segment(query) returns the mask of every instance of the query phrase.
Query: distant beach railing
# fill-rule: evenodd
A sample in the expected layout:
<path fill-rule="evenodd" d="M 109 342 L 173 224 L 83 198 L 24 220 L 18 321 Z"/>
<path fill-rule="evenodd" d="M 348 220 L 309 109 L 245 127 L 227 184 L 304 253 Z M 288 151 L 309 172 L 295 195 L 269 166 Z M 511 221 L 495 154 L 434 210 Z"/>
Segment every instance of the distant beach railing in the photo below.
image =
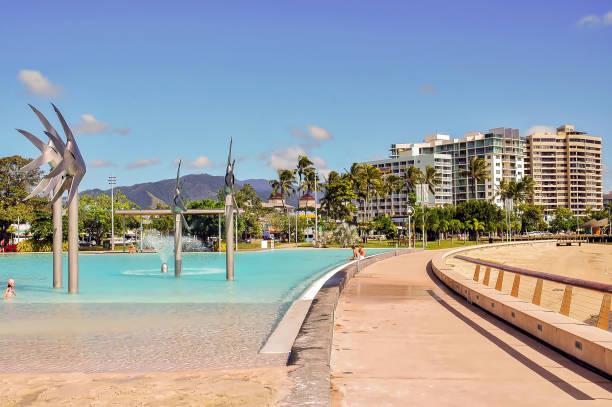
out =
<path fill-rule="evenodd" d="M 593 302 L 595 296 L 573 291 L 574 288 L 588 290 L 592 293 L 597 293 L 595 297 L 602 296 L 595 326 L 608 331 L 612 298 L 612 285 L 603 283 L 556 275 L 483 260 L 455 254 L 454 258 L 476 264 L 473 279 L 476 283 L 480 281 L 481 266 L 486 267 L 482 281 L 487 287 L 492 281 L 491 270 L 497 270 L 495 282 L 495 289 L 501 292 L 504 282 L 504 272 L 509 272 L 514 274 L 510 296 L 519 297 L 519 290 L 527 288 L 532 292 L 531 302 L 536 305 L 541 305 L 544 280 L 565 286 L 560 306 L 559 313 L 569 316 L 572 305 L 572 297 L 581 296 L 581 302 L 574 301 L 573 307 L 581 307 L 581 314 L 593 315 L 590 311 L 596 306 Z M 535 278 L 535 286 L 525 287 L 525 282 L 521 288 L 521 276 L 525 276 Z"/>

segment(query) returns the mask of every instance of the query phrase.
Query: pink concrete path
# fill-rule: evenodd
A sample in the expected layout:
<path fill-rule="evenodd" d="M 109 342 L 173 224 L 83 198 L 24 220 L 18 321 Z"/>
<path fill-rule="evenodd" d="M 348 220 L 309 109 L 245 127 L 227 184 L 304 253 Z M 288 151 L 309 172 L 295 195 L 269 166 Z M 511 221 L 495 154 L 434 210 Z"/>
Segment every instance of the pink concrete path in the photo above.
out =
<path fill-rule="evenodd" d="M 345 290 L 337 307 L 331 359 L 332 406 L 551 406 L 612 406 L 612 383 L 573 362 L 450 293 L 427 269 L 432 252 L 420 252 L 391 258 L 369 267 L 356 276 Z"/>

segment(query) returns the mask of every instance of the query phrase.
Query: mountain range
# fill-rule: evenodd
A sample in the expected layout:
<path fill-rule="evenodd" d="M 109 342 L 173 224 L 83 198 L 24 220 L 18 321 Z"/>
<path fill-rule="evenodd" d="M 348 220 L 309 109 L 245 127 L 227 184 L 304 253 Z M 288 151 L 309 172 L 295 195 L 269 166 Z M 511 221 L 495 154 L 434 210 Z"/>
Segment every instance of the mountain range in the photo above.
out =
<path fill-rule="evenodd" d="M 115 189 L 120 191 L 126 195 L 128 199 L 143 208 L 155 208 L 160 201 L 169 204 L 174 196 L 175 178 L 153 182 L 136 184 L 129 186 L 116 186 Z M 218 190 L 224 187 L 224 176 L 215 176 L 207 174 L 191 174 L 181 177 L 180 181 L 182 185 L 183 198 L 186 200 L 201 200 L 207 198 L 216 199 Z M 250 184 L 254 189 L 258 196 L 266 203 L 272 190 L 267 179 L 248 179 L 243 181 L 237 180 L 235 182 L 236 188 L 240 188 L 245 184 Z M 82 194 L 88 194 L 94 196 L 105 194 L 110 196 L 111 190 L 91 189 L 82 192 Z"/>

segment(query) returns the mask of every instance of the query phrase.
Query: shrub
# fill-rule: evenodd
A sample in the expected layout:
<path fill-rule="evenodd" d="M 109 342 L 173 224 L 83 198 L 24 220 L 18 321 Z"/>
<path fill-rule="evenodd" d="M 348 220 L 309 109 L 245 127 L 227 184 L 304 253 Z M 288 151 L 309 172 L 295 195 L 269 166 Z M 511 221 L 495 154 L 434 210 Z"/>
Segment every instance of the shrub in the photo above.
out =
<path fill-rule="evenodd" d="M 27 239 L 22 241 L 18 244 L 17 248 L 19 252 L 51 252 L 53 249 L 53 245 L 52 240 L 43 240 Z M 68 244 L 64 241 L 62 245 L 62 251 L 68 251 Z"/>

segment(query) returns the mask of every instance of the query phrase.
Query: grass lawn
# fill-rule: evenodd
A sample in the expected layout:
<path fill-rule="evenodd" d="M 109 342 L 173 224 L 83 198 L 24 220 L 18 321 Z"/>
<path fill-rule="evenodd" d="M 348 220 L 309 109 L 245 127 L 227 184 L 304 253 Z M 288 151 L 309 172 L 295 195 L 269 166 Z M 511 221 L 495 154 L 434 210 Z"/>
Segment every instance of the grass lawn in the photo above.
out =
<path fill-rule="evenodd" d="M 454 239 L 452 247 L 451 244 L 451 239 L 441 240 L 439 246 L 437 240 L 427 242 L 426 250 L 433 250 L 451 248 L 460 248 L 469 246 L 476 245 L 476 242 L 472 241 L 468 241 L 464 244 L 463 240 Z M 376 240 L 371 240 L 365 245 L 362 246 L 365 248 L 394 248 L 396 244 L 389 241 L 384 240 L 380 243 Z M 299 243 L 297 247 L 313 247 L 313 243 Z M 416 244 L 416 248 L 422 248 L 422 241 L 418 241 Z M 331 245 L 327 247 L 337 248 L 341 248 L 341 245 Z M 407 246 L 403 245 L 398 248 L 406 248 Z M 479 243 L 486 243 L 484 240 Z"/>

